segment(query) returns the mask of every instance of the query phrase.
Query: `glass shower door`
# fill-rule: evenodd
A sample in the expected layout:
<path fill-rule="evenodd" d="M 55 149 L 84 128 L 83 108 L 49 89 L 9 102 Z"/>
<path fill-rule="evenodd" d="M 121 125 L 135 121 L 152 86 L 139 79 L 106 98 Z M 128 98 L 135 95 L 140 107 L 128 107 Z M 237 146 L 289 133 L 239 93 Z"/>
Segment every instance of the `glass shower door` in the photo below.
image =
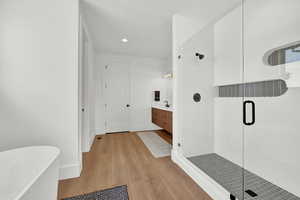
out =
<path fill-rule="evenodd" d="M 244 108 L 244 185 L 245 194 L 244 199 L 277 200 L 300 199 L 300 120 L 299 116 L 300 110 L 300 28 L 299 24 L 300 16 L 300 0 L 245 0 L 243 5 L 244 43 L 244 81 L 245 85 L 244 92 L 245 99 Z"/>
<path fill-rule="evenodd" d="M 237 199 L 242 200 L 244 195 L 243 144 L 243 132 L 242 111 L 244 86 L 243 81 L 242 16 L 241 0 L 240 4 L 235 4 L 231 7 L 226 9 L 226 15 L 219 16 L 218 20 L 210 23 L 186 40 L 178 50 L 176 79 L 177 83 L 177 101 L 176 110 L 179 121 L 178 126 L 178 130 L 180 137 L 179 148 L 186 159 L 196 170 L 198 177 L 201 181 L 203 189 L 211 190 L 215 189 L 224 195 L 223 199 Z M 213 185 L 205 189 L 206 183 Z M 216 200 L 221 197 L 215 197 Z"/>

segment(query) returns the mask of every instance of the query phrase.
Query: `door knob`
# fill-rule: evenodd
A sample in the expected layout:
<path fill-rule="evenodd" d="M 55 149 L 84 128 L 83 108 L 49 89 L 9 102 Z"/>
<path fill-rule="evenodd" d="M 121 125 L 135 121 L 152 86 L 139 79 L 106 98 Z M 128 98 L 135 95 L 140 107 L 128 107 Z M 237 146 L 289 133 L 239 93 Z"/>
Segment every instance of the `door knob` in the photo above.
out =
<path fill-rule="evenodd" d="M 130 107 L 129 103 L 128 105 L 127 103 L 126 107 Z"/>

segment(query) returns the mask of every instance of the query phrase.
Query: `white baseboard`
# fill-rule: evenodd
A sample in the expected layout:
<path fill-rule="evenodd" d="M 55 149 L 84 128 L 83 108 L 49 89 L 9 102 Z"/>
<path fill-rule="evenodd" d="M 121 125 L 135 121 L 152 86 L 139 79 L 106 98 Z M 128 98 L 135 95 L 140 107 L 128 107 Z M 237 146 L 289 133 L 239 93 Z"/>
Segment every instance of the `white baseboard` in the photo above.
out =
<path fill-rule="evenodd" d="M 101 129 L 96 129 L 93 131 L 95 135 L 105 135 L 105 133 L 106 135 L 105 130 Z"/>
<path fill-rule="evenodd" d="M 59 174 L 59 179 L 61 180 L 66 179 L 79 177 L 81 172 L 81 168 L 79 164 L 72 164 L 70 165 L 65 165 L 60 167 Z"/>
<path fill-rule="evenodd" d="M 157 129 L 150 128 L 146 129 L 148 128 L 144 129 L 133 129 L 129 131 L 132 132 L 140 132 L 151 131 L 160 130 L 164 130 L 161 128 L 155 128 Z"/>
<path fill-rule="evenodd" d="M 224 188 L 207 175 L 202 171 L 194 165 L 180 153 L 174 150 L 172 150 L 172 161 L 174 162 L 190 176 L 200 187 L 210 195 L 212 199 L 217 200 L 225 200 L 230 199 L 230 193 Z"/>

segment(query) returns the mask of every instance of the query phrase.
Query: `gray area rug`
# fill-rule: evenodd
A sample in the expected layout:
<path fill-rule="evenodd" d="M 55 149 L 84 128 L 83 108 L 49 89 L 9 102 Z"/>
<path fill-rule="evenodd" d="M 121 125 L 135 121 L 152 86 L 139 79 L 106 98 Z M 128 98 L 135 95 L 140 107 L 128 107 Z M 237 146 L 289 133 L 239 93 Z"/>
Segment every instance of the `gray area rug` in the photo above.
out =
<path fill-rule="evenodd" d="M 107 189 L 91 193 L 68 198 L 62 199 L 65 200 L 129 200 L 127 188 L 126 184 L 122 186 L 118 186 L 110 189 Z"/>
<path fill-rule="evenodd" d="M 155 158 L 165 157 L 166 156 L 170 156 L 171 154 L 171 152 L 172 146 L 169 144 L 162 138 L 154 132 L 150 131 L 151 132 L 139 132 L 137 133 L 145 145 Z"/>

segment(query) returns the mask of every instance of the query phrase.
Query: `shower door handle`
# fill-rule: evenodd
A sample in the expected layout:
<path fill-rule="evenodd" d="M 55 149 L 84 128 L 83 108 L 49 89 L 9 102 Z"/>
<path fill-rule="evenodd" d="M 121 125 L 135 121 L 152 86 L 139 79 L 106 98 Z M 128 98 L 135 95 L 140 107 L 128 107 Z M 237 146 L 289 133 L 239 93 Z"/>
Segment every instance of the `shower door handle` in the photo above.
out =
<path fill-rule="evenodd" d="M 254 124 L 255 122 L 255 103 L 253 101 L 247 100 L 248 101 L 244 101 L 243 106 L 243 123 L 248 126 L 250 126 Z M 247 105 L 250 104 L 252 108 L 252 120 L 249 122 L 247 122 Z"/>

